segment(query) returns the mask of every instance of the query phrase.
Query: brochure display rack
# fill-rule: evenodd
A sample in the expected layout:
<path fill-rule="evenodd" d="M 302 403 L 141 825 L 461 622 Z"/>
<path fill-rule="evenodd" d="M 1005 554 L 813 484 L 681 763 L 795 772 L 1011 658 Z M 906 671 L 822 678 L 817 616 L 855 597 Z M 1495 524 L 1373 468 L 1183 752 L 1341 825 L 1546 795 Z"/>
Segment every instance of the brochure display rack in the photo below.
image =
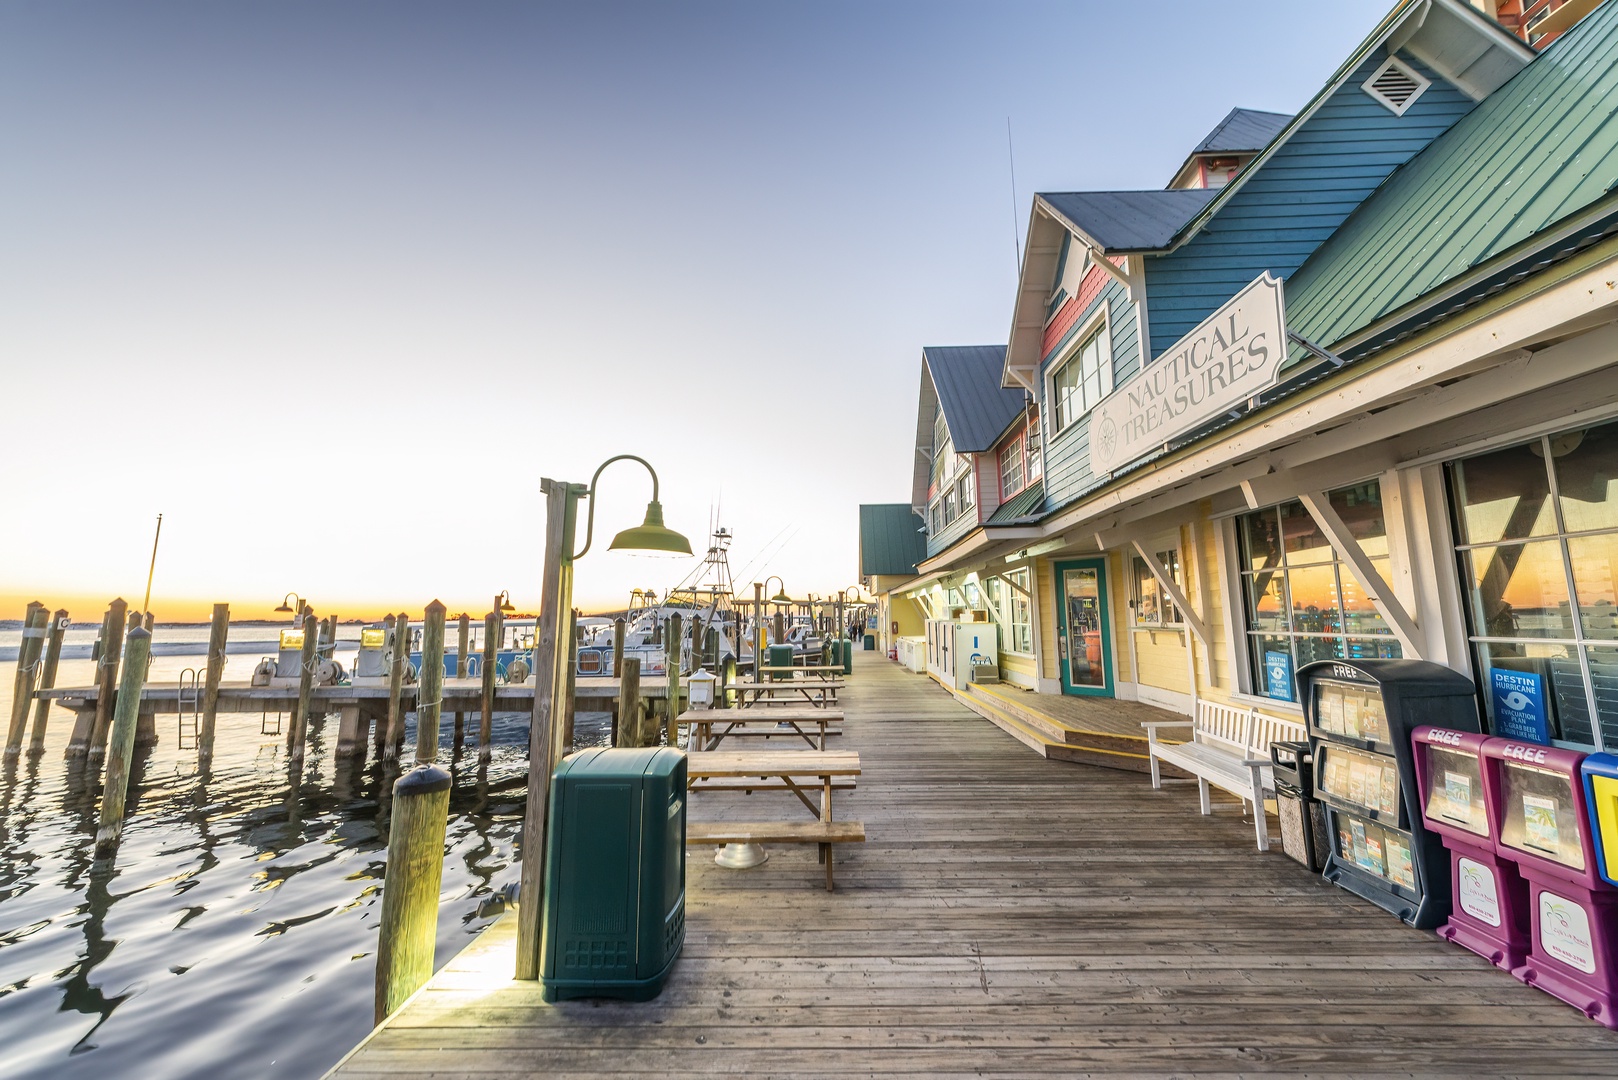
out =
<path fill-rule="evenodd" d="M 1494 845 L 1498 854 L 1515 862 L 1529 886 L 1531 922 L 1530 955 L 1512 971 L 1519 978 L 1563 1000 L 1608 1027 L 1618 1027 L 1618 890 L 1600 875 L 1581 770 L 1584 753 L 1494 737 L 1483 745 L 1485 793 L 1498 828 Z"/>
<path fill-rule="evenodd" d="M 1528 888 L 1514 861 L 1500 857 L 1494 848 L 1499 829 L 1484 791 L 1482 749 L 1489 738 L 1479 734 L 1422 726 L 1412 736 L 1423 821 L 1428 830 L 1440 836 L 1450 855 L 1453 908 L 1447 922 L 1438 928 L 1439 935 L 1482 956 L 1509 972 L 1522 964 L 1528 955 L 1530 925 Z"/>
<path fill-rule="evenodd" d="M 1470 680 L 1448 668 L 1421 660 L 1364 659 L 1319 661 L 1303 666 L 1296 675 L 1314 759 L 1316 797 L 1326 805 L 1328 838 L 1332 843 L 1323 876 L 1421 929 L 1436 929 L 1449 916 L 1451 897 L 1448 859 L 1441 841 L 1424 827 L 1410 733 L 1423 724 L 1476 733 L 1480 729 L 1474 688 Z"/>

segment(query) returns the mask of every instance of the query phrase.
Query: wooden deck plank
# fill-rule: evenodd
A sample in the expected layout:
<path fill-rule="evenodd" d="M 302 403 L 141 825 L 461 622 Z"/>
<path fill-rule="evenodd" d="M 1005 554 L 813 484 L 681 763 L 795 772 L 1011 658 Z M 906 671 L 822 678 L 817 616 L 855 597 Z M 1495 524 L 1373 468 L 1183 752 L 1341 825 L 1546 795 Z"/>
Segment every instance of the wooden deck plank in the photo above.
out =
<path fill-rule="evenodd" d="M 509 982 L 511 920 L 496 923 L 334 1073 L 345 1080 L 431 1075 L 485 1080 L 622 1076 L 1093 1076 L 1120 1079 L 1151 1076 L 1601 1076 L 1618 1074 L 1618 1036 L 1430 933 L 1413 930 L 1274 853 L 1252 851 L 1251 828 L 1232 799 L 1199 817 L 1193 786 L 1153 792 L 1140 775 L 1041 759 L 942 690 L 875 655 L 860 654 L 841 704 L 852 723 L 844 740 L 862 764 L 858 789 L 838 794 L 838 815 L 864 822 L 868 839 L 839 853 L 837 893 L 817 889 L 822 871 L 813 848 L 773 847 L 767 864 L 745 872 L 719 869 L 700 847 L 688 856 L 687 946 L 664 993 L 654 1002 L 542 1002 L 538 984 Z M 1082 701 L 1085 723 L 1126 731 L 1144 705 Z M 701 796 L 697 817 L 742 822 L 759 816 L 751 800 Z"/>

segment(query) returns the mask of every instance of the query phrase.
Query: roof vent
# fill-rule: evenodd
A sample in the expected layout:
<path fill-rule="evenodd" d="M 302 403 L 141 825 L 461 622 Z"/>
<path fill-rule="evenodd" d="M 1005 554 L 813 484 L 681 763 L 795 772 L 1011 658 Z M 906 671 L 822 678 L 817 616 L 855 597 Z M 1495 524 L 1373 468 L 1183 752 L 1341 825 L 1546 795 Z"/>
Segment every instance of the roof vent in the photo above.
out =
<path fill-rule="evenodd" d="M 1397 116 L 1402 116 L 1430 85 L 1430 81 L 1408 66 L 1397 59 L 1391 57 L 1361 86 L 1367 93 Z"/>

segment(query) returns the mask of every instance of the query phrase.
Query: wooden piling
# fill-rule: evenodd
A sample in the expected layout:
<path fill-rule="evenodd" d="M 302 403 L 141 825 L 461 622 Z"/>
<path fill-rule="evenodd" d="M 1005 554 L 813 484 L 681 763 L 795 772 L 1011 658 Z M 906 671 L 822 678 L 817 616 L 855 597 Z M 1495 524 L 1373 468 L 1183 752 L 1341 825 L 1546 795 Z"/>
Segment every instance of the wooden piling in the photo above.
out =
<path fill-rule="evenodd" d="M 42 691 L 54 688 L 68 616 L 67 609 L 58 609 L 50 618 L 45 654 L 42 663 L 37 688 Z M 48 698 L 39 698 L 36 704 L 29 753 L 34 754 L 42 753 L 51 703 Z"/>
<path fill-rule="evenodd" d="M 422 664 L 417 690 L 418 737 L 416 747 L 416 760 L 418 764 L 431 764 L 436 759 L 445 670 L 444 655 L 446 624 L 446 606 L 435 598 L 425 609 Z"/>
<path fill-rule="evenodd" d="M 566 680 L 565 706 L 556 731 L 556 745 L 552 762 L 559 762 L 573 750 L 578 655 L 581 633 L 577 623 L 577 609 L 571 609 L 564 621 L 563 630 L 567 631 L 567 638 L 570 643 L 566 650 Z"/>
<path fill-rule="evenodd" d="M 96 858 L 105 858 L 114 851 L 122 832 L 129 776 L 129 770 L 150 648 L 151 634 L 137 626 L 127 635 L 128 647 L 124 660 L 115 716 L 110 726 L 105 776 L 96 841 Z"/>
<path fill-rule="evenodd" d="M 206 765 L 213 757 L 217 713 L 222 677 L 226 662 L 229 616 L 229 603 L 217 603 L 213 605 L 198 739 L 198 761 Z"/>
<path fill-rule="evenodd" d="M 398 778 L 394 785 L 376 964 L 374 1020 L 379 1025 L 432 975 L 451 780 L 450 773 L 432 764 L 420 764 Z"/>
<path fill-rule="evenodd" d="M 499 638 L 499 617 L 497 612 L 492 611 L 485 616 L 484 625 L 483 657 L 481 675 L 481 706 L 479 740 L 479 762 L 486 763 L 492 759 L 492 728 L 496 683 L 497 653 Z"/>
<path fill-rule="evenodd" d="M 387 725 L 382 752 L 384 760 L 396 760 L 403 739 L 404 725 L 404 710 L 402 696 L 404 673 L 409 663 L 409 644 L 410 628 L 408 615 L 401 613 L 395 617 L 394 627 L 392 661 L 390 672 Z"/>
<path fill-rule="evenodd" d="M 458 640 L 456 666 L 456 680 L 465 680 L 468 676 L 468 653 L 470 645 L 470 618 L 464 611 L 458 618 Z M 458 754 L 464 742 L 465 730 L 465 712 L 458 709 L 454 715 L 454 728 L 453 743 L 454 749 Z"/>
<path fill-rule="evenodd" d="M 719 702 L 719 707 L 724 708 L 730 707 L 729 687 L 737 681 L 737 658 L 733 655 L 725 658 L 721 668 Z"/>
<path fill-rule="evenodd" d="M 636 748 L 647 745 L 641 717 L 640 698 L 640 658 L 626 658 L 619 679 L 618 714 L 619 718 L 614 746 L 627 748 Z"/>
<path fill-rule="evenodd" d="M 124 640 L 127 602 L 117 597 L 110 606 L 107 621 L 107 628 L 98 670 L 98 694 L 94 727 L 88 749 L 94 755 L 104 751 L 113 717 Z"/>
<path fill-rule="evenodd" d="M 613 629 L 612 664 L 611 674 L 614 679 L 621 680 L 623 655 L 626 638 L 627 625 L 624 617 L 614 619 Z M 610 742 L 615 747 L 620 745 L 620 730 L 624 715 L 620 698 L 614 698 L 611 713 L 611 733 Z"/>
<path fill-rule="evenodd" d="M 19 756 L 44 641 L 49 612 L 39 601 L 28 604 L 23 622 L 22 637 L 14 680 L 12 709 L 3 756 L 9 759 Z"/>
<path fill-rule="evenodd" d="M 678 719 L 681 709 L 682 616 L 675 614 L 670 617 L 666 639 L 666 670 L 668 681 L 666 716 L 668 747 L 678 747 Z"/>
<path fill-rule="evenodd" d="M 319 627 L 312 610 L 306 607 L 302 622 L 304 636 L 300 656 L 298 696 L 287 738 L 287 747 L 290 761 L 299 763 L 304 757 L 308 722 L 312 695 L 314 671 L 317 661 L 319 638 Z"/>
<path fill-rule="evenodd" d="M 151 633 L 154 627 L 154 616 L 150 611 L 143 613 L 142 623 L 142 627 L 147 633 Z"/>

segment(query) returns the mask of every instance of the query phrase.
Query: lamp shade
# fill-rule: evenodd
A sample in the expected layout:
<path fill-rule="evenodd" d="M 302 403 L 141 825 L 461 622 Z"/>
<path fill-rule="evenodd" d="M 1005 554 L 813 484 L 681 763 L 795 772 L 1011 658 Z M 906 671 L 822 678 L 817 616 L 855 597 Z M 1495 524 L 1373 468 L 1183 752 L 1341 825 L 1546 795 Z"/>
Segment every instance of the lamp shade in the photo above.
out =
<path fill-rule="evenodd" d="M 290 613 L 294 610 L 284 602 L 273 610 L 277 613 Z"/>
<path fill-rule="evenodd" d="M 790 597 L 785 594 L 783 589 L 771 598 L 771 603 L 788 604 L 792 602 Z"/>
<path fill-rule="evenodd" d="M 681 534 L 664 527 L 661 503 L 653 499 L 648 505 L 644 521 L 641 526 L 625 530 L 617 534 L 609 546 L 609 550 L 628 550 L 683 555 L 690 555 L 692 551 L 689 540 Z"/>

